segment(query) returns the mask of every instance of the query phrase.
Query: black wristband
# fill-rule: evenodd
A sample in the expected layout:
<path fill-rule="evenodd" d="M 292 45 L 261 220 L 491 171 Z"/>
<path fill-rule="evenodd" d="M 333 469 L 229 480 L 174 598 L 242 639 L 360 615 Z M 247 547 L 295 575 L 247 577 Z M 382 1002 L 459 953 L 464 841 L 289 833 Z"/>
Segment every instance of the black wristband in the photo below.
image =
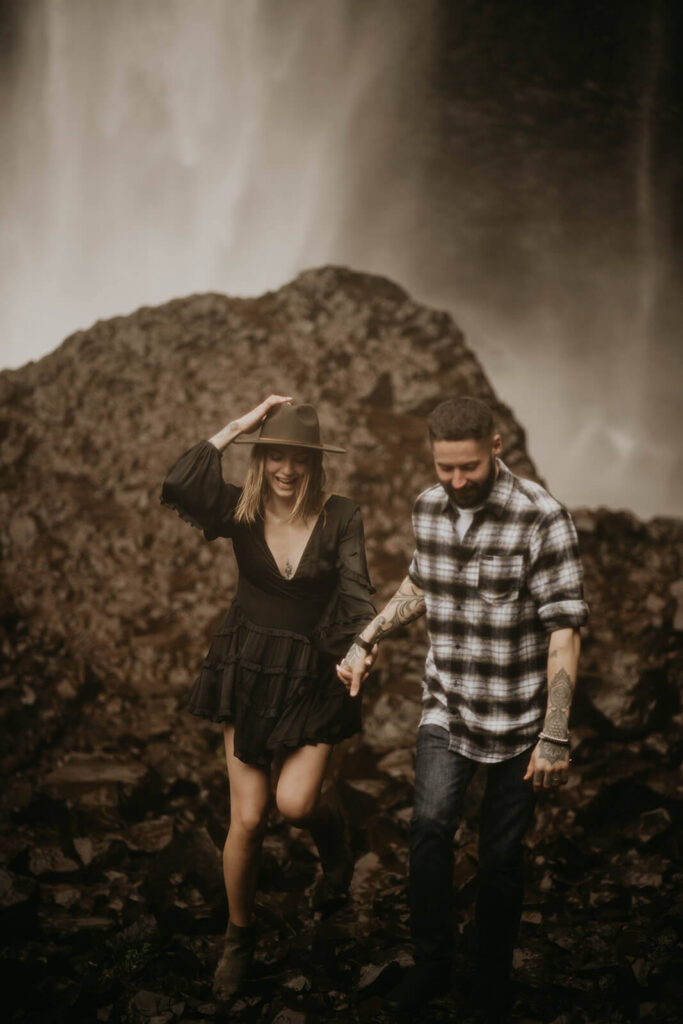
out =
<path fill-rule="evenodd" d="M 368 653 L 371 653 L 376 643 L 368 641 L 363 638 L 359 634 L 354 637 L 354 643 L 361 647 L 362 649 Z"/>

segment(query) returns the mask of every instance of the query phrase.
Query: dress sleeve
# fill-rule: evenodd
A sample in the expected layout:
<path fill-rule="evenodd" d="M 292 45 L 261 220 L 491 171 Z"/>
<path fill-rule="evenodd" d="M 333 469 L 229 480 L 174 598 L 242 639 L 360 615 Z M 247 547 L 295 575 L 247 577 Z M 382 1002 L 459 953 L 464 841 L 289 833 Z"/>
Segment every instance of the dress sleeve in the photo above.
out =
<path fill-rule="evenodd" d="M 232 536 L 234 511 L 241 492 L 238 487 L 224 482 L 221 470 L 221 452 L 208 441 L 201 441 L 182 455 L 168 472 L 162 486 L 161 503 L 177 512 L 182 518 L 203 531 L 207 541 L 220 536 L 227 537 Z"/>
<path fill-rule="evenodd" d="M 348 649 L 353 638 L 377 614 L 370 597 L 375 591 L 370 580 L 366 560 L 364 530 L 360 509 L 356 506 L 350 517 L 341 527 L 336 552 L 336 567 L 338 571 L 338 583 L 333 597 L 323 615 L 319 629 L 318 648 L 340 658 Z"/>

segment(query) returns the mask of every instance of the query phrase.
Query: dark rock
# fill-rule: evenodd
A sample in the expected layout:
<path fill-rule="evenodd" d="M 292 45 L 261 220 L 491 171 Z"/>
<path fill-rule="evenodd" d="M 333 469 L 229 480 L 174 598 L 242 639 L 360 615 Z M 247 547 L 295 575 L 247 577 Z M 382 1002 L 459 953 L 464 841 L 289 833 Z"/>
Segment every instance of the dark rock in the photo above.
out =
<path fill-rule="evenodd" d="M 422 708 L 418 703 L 394 693 L 385 693 L 380 696 L 365 719 L 364 726 L 364 741 L 374 752 L 393 752 L 398 747 L 412 748 Z"/>
<path fill-rule="evenodd" d="M 125 842 L 129 849 L 138 852 L 154 853 L 163 850 L 171 843 L 173 836 L 173 822 L 168 816 L 157 819 L 151 819 L 130 827 L 125 833 Z"/>
<path fill-rule="evenodd" d="M 132 1020 L 148 1022 L 153 1021 L 157 1024 L 163 1024 L 179 1017 L 184 1011 L 185 1006 L 184 1002 L 172 999 L 161 993 L 153 992 L 141 989 L 131 999 L 128 1005 Z"/>
<path fill-rule="evenodd" d="M 22 935 L 31 934 L 35 927 L 38 902 L 38 889 L 35 881 L 2 869 L 0 869 L 0 930 L 6 935 Z"/>
<path fill-rule="evenodd" d="M 286 1008 L 279 1011 L 273 1019 L 273 1024 L 311 1024 L 309 1017 L 306 1013 L 296 1010 Z"/>
<path fill-rule="evenodd" d="M 64 854 L 60 847 L 52 845 L 41 847 L 35 847 L 30 851 L 28 864 L 31 874 L 39 876 L 57 874 L 61 874 L 77 872 L 81 866 L 74 859 Z"/>
<path fill-rule="evenodd" d="M 221 855 L 205 828 L 198 828 L 192 832 L 179 834 L 155 859 L 150 869 L 145 886 L 148 897 L 163 931 L 174 929 L 184 932 L 219 931 L 225 927 L 226 907 Z"/>
<path fill-rule="evenodd" d="M 311 982 L 309 978 L 302 974 L 298 974 L 285 980 L 283 983 L 284 988 L 298 994 L 309 992 L 311 989 Z"/>
<path fill-rule="evenodd" d="M 148 772 L 146 766 L 133 762 L 122 762 L 91 755 L 74 756 L 68 762 L 56 768 L 45 777 L 45 788 L 50 796 L 65 799 L 79 799 L 86 803 L 101 802 L 109 803 L 119 798 L 100 795 L 120 786 L 132 789 L 140 785 Z"/>
<path fill-rule="evenodd" d="M 385 372 L 380 375 L 373 389 L 362 401 L 379 408 L 390 409 L 394 403 L 394 397 L 392 379 L 390 372 Z"/>
<path fill-rule="evenodd" d="M 641 813 L 639 820 L 637 831 L 638 837 L 642 843 L 647 843 L 656 837 L 667 831 L 671 827 L 672 821 L 671 816 L 666 809 L 661 807 L 653 810 Z"/>

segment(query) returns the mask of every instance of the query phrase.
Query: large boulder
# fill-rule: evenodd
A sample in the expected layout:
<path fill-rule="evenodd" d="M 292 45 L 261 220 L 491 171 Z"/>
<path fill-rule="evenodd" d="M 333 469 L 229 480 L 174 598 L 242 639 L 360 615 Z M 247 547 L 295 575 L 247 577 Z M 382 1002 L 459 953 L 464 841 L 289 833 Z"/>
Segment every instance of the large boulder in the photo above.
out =
<path fill-rule="evenodd" d="M 257 299 L 234 299 L 215 294 L 193 296 L 103 322 L 75 334 L 42 361 L 0 374 L 0 536 L 5 619 L 14 672 L 0 692 L 12 725 L 3 753 L 7 769 L 32 761 L 47 737 L 96 698 L 109 707 L 114 692 L 125 704 L 109 713 L 114 725 L 134 729 L 126 713 L 132 696 L 181 697 L 192 678 L 209 638 L 232 595 L 236 572 L 228 544 L 219 541 L 212 547 L 158 502 L 164 472 L 181 452 L 275 390 L 316 404 L 325 436 L 348 447 L 348 455 L 328 458 L 329 486 L 358 499 L 364 511 L 371 571 L 383 597 L 405 574 L 412 547 L 410 513 L 413 497 L 432 480 L 424 417 L 446 395 L 469 393 L 488 400 L 496 410 L 512 469 L 535 476 L 520 424 L 494 392 L 451 316 L 417 304 L 398 286 L 382 278 L 331 267 L 303 273 L 291 284 Z M 249 448 L 233 448 L 224 458 L 224 474 L 239 482 L 245 467 Z"/>

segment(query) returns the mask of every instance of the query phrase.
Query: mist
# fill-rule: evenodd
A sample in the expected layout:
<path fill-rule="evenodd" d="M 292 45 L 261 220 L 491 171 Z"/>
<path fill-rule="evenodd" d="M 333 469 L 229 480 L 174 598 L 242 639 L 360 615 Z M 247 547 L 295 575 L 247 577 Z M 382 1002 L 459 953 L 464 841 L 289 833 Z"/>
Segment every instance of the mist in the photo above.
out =
<path fill-rule="evenodd" d="M 672 2 L 571 3 L 360 0 L 145 0 L 39 0 L 6 2 L 0 5 L 1 238 L 0 327 L 2 366 L 17 367 L 54 349 L 69 334 L 98 320 L 202 290 L 252 296 L 280 286 L 306 267 L 336 262 L 390 277 L 421 300 L 452 312 L 498 393 L 528 430 L 530 452 L 553 493 L 567 504 L 628 508 L 645 517 L 683 511 L 680 390 L 681 252 L 680 13 Z"/>

